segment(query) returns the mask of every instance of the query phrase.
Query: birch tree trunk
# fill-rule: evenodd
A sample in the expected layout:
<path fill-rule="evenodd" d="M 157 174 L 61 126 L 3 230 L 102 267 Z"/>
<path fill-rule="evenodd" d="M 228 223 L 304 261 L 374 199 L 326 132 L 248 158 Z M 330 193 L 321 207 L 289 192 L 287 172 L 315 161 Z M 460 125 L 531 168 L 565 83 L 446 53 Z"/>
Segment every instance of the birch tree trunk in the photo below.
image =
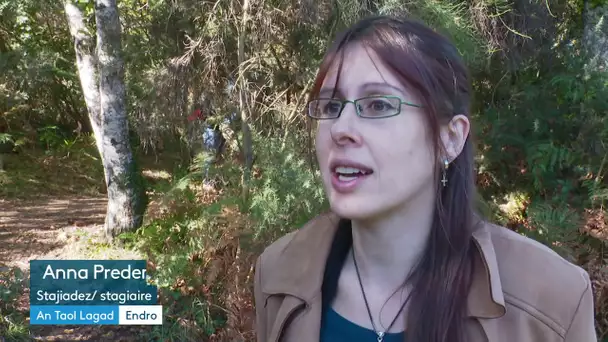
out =
<path fill-rule="evenodd" d="M 102 120 L 101 133 L 103 162 L 108 192 L 108 205 L 105 223 L 105 232 L 107 237 L 112 238 L 123 232 L 134 230 L 141 225 L 145 208 L 145 196 L 140 174 L 135 164 L 129 142 L 128 127 L 128 121 L 125 102 L 124 65 L 122 58 L 121 29 L 116 0 L 95 0 L 95 15 L 97 31 L 97 46 L 99 73 L 100 108 Z"/>
<path fill-rule="evenodd" d="M 244 196 L 247 196 L 249 189 L 249 185 L 253 160 L 253 155 L 252 138 L 249 123 L 249 114 L 247 110 L 246 95 L 246 83 L 244 60 L 245 62 L 245 37 L 247 33 L 247 29 L 250 1 L 248 0 L 243 0 L 241 24 L 238 30 L 238 62 L 239 98 L 239 103 L 241 123 L 241 128 L 243 136 L 243 155 L 245 163 L 245 167 L 243 177 L 243 192 Z"/>
<path fill-rule="evenodd" d="M 71 35 L 74 41 L 74 45 L 76 57 L 76 64 L 87 110 L 88 110 L 91 127 L 94 134 L 97 147 L 100 154 L 102 150 L 101 129 L 101 114 L 99 100 L 98 78 L 94 39 L 86 25 L 82 11 L 70 0 L 65 0 L 64 7 Z"/>

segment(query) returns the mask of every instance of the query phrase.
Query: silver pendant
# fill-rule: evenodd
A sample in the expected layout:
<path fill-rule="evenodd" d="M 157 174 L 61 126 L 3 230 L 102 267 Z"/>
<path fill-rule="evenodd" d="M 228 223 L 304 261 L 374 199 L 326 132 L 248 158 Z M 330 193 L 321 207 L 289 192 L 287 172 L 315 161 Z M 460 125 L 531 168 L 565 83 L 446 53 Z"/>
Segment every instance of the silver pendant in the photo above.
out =
<path fill-rule="evenodd" d="M 377 332 L 378 337 L 377 340 L 378 342 L 382 342 L 383 340 L 384 334 L 386 333 L 382 332 Z"/>

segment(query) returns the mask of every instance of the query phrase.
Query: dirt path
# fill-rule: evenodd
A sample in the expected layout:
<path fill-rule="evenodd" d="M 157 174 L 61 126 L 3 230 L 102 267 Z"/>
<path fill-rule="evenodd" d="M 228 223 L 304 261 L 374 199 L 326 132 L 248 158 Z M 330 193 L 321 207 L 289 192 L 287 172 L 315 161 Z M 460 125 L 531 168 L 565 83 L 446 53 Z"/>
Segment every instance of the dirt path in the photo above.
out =
<path fill-rule="evenodd" d="M 0 199 L 0 267 L 17 267 L 28 273 L 30 259 L 78 259 L 82 258 L 73 250 L 75 233 L 89 233 L 93 235 L 103 227 L 106 208 L 106 197 L 81 197 L 41 198 L 28 200 Z M 31 326 L 30 330 L 33 341 L 136 341 L 143 327 L 109 326 Z M 17 310 L 25 314 L 29 311 L 29 292 L 25 284 L 24 291 L 14 305 Z M 1 331 L 0 341 L 3 341 Z"/>
<path fill-rule="evenodd" d="M 54 259 L 59 257 L 58 252 L 67 245 L 66 233 L 77 229 L 94 231 L 100 229 L 104 221 L 107 200 L 103 197 L 65 197 L 63 198 L 42 198 L 31 200 L 6 200 L 0 199 L 0 263 L 9 266 L 14 266 L 24 269 L 29 269 L 29 260 L 46 257 Z"/>

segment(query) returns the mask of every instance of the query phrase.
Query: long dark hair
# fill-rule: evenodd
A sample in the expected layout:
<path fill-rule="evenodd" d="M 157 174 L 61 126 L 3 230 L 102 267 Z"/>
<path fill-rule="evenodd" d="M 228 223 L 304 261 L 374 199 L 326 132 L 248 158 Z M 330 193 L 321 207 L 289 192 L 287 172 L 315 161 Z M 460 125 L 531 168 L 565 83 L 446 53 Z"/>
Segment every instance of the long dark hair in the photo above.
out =
<path fill-rule="evenodd" d="M 471 281 L 474 245 L 472 237 L 474 222 L 473 195 L 474 191 L 473 154 L 471 139 L 469 136 L 460 155 L 451 162 L 447 173 L 448 183 L 447 187 L 437 186 L 437 198 L 429 240 L 421 261 L 413 272 L 411 283 L 413 287 L 408 313 L 407 330 L 408 340 L 419 342 L 466 342 L 465 321 L 467 314 L 467 299 Z M 310 97 L 314 98 L 318 93 L 329 68 L 337 61 L 341 71 L 345 48 L 353 43 L 358 43 L 373 51 L 386 66 L 399 77 L 403 84 L 418 95 L 426 112 L 427 123 L 433 140 L 435 157 L 444 156 L 444 148 L 440 139 L 440 125 L 448 122 L 456 114 L 468 115 L 470 111 L 471 93 L 469 73 L 455 46 L 445 37 L 418 21 L 381 16 L 361 20 L 338 36 L 328 50 L 320 67 Z M 442 166 L 438 164 L 433 171 L 439 185 Z"/>

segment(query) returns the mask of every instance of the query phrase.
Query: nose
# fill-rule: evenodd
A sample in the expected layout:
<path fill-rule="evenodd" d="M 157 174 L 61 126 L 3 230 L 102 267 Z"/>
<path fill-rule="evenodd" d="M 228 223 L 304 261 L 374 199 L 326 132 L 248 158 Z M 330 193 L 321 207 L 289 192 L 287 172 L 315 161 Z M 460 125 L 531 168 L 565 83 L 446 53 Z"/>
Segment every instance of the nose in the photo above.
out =
<path fill-rule="evenodd" d="M 355 104 L 348 102 L 344 107 L 341 114 L 332 124 L 330 132 L 331 132 L 332 140 L 338 145 L 344 146 L 347 145 L 360 145 L 362 140 L 360 134 L 356 128 L 356 124 L 359 119 L 356 113 Z"/>

